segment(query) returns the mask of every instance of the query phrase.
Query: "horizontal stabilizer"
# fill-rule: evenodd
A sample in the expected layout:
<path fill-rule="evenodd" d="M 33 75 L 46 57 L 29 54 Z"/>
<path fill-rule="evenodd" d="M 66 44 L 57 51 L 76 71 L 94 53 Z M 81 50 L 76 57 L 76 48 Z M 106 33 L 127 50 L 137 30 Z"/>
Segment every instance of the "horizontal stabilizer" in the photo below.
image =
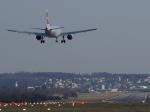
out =
<path fill-rule="evenodd" d="M 65 28 L 63 27 L 58 27 L 54 28 L 49 29 L 51 30 L 55 30 Z M 45 30 L 47 29 L 41 28 L 32 28 L 30 29 L 41 30 Z"/>
<path fill-rule="evenodd" d="M 49 29 L 51 30 L 62 29 L 65 27 L 57 27 L 55 28 Z"/>
<path fill-rule="evenodd" d="M 43 28 L 32 28 L 30 29 L 42 30 L 46 30 Z"/>

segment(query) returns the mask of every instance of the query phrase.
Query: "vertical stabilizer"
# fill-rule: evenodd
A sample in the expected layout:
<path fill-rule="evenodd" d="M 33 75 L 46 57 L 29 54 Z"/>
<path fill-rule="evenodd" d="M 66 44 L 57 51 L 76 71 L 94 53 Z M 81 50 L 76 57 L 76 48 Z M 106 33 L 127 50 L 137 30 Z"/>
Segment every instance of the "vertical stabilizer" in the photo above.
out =
<path fill-rule="evenodd" d="M 48 12 L 48 8 L 45 12 L 46 25 L 46 27 L 49 31 L 51 29 L 49 19 Z"/>

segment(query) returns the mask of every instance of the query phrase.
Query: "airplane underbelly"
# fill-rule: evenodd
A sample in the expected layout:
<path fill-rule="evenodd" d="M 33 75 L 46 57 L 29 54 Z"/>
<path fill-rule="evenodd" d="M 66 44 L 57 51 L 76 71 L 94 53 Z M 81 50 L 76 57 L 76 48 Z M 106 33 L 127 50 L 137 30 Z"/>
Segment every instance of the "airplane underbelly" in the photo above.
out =
<path fill-rule="evenodd" d="M 56 37 L 56 34 L 54 33 L 49 33 L 49 37 Z"/>
<path fill-rule="evenodd" d="M 53 38 L 54 38 L 58 37 L 61 33 L 61 31 L 59 30 L 53 30 L 48 32 L 48 37 Z"/>

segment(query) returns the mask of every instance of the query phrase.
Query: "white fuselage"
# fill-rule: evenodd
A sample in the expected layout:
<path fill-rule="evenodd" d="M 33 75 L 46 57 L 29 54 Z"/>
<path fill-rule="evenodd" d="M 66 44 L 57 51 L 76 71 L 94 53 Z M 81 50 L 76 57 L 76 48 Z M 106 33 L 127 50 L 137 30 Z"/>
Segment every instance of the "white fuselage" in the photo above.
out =
<path fill-rule="evenodd" d="M 60 36 L 62 32 L 62 30 L 60 29 L 54 29 L 59 27 L 55 26 L 52 26 L 54 27 L 51 27 L 51 29 L 46 29 L 45 32 L 46 33 L 48 38 L 56 38 Z"/>

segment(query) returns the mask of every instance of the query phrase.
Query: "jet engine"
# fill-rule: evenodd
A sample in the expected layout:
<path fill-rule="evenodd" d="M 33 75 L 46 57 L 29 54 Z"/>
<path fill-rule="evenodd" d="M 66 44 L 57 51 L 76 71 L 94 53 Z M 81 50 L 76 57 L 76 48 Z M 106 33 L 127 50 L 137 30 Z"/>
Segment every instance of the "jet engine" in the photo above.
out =
<path fill-rule="evenodd" d="M 68 40 L 72 40 L 73 39 L 72 35 L 69 34 L 67 37 Z"/>
<path fill-rule="evenodd" d="M 38 40 L 42 40 L 42 36 L 38 36 L 37 34 L 36 39 Z"/>

